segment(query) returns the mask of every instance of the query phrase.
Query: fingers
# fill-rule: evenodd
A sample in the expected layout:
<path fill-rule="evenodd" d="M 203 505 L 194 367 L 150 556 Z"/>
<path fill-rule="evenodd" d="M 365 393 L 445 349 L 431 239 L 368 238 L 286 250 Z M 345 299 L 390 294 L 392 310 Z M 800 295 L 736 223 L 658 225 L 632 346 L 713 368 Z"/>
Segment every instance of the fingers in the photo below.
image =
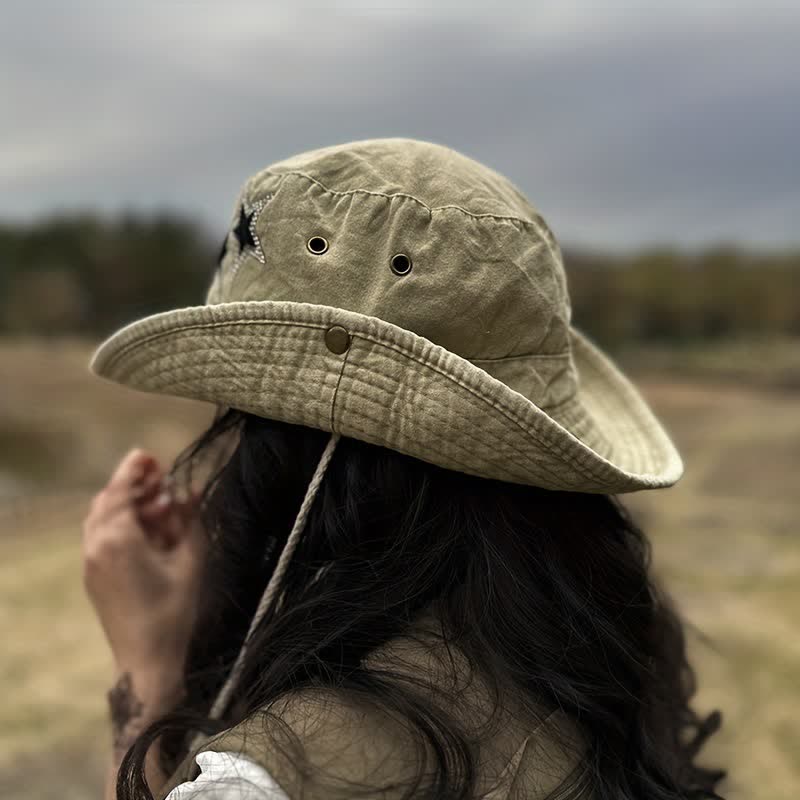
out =
<path fill-rule="evenodd" d="M 92 520 L 106 518 L 120 511 L 138 496 L 146 496 L 153 492 L 153 483 L 159 480 L 161 472 L 157 459 L 151 454 L 140 448 L 134 448 L 123 457 L 115 469 L 106 485 L 95 495 L 90 504 L 87 517 Z"/>
<path fill-rule="evenodd" d="M 154 491 L 151 492 L 137 502 L 137 510 L 140 516 L 144 521 L 153 522 L 163 519 L 171 511 L 174 501 L 170 492 L 159 483 Z"/>
<path fill-rule="evenodd" d="M 200 493 L 192 490 L 189 499 L 180 500 L 176 498 L 170 481 L 161 481 L 158 490 L 137 502 L 137 510 L 140 521 L 148 537 L 156 544 L 164 548 L 174 547 L 181 542 L 190 538 L 198 521 L 198 504 Z"/>
<path fill-rule="evenodd" d="M 165 481 L 160 476 L 159 471 L 151 471 L 146 473 L 143 478 L 134 484 L 129 497 L 137 504 L 145 503 L 153 500 L 165 486 Z"/>
<path fill-rule="evenodd" d="M 141 448 L 133 448 L 123 457 L 114 471 L 106 487 L 111 492 L 119 489 L 130 490 L 146 478 L 155 476 L 160 477 L 162 472 L 159 464 L 155 456 Z"/>
<path fill-rule="evenodd" d="M 205 539 L 197 510 L 201 493 L 188 487 L 188 499 L 177 499 L 173 475 L 164 473 L 154 455 L 139 448 L 134 448 L 123 457 L 112 474 L 107 485 L 93 498 L 84 525 L 84 541 L 97 539 L 93 531 L 106 530 L 113 519 L 116 531 L 123 531 L 161 551 L 180 550 L 193 558 L 199 555 Z M 124 516 L 130 519 L 125 523 Z"/>
<path fill-rule="evenodd" d="M 150 541 L 161 549 L 168 549 L 175 545 L 175 535 L 169 522 L 170 516 L 174 514 L 174 499 L 171 482 L 154 475 L 149 477 L 137 488 L 136 507 L 137 515 L 145 534 Z"/>

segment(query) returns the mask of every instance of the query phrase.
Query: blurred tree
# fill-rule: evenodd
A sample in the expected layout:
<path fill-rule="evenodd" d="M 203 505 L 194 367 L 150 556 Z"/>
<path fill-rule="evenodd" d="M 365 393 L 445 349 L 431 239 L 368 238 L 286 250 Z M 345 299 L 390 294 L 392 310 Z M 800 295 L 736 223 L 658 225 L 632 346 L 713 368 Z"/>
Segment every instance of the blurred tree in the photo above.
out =
<path fill-rule="evenodd" d="M 172 213 L 126 214 L 110 218 L 87 214 L 50 218 L 28 226 L 0 225 L 0 332 L 105 334 L 134 318 L 171 307 L 203 302 L 220 247 L 195 220 Z M 668 246 L 650 247 L 628 256 L 563 248 L 575 324 L 611 350 L 631 341 L 673 342 L 747 335 L 800 334 L 800 250 L 777 253 L 756 253 L 726 243 L 690 253 Z"/>
<path fill-rule="evenodd" d="M 37 224 L 16 228 L 6 224 L 0 230 L 0 329 L 10 332 L 63 331 L 102 333 L 135 317 L 176 306 L 202 302 L 214 265 L 217 247 L 211 243 L 205 230 L 194 221 L 171 213 L 150 216 L 127 214 L 109 220 L 87 214 L 49 219 Z M 53 312 L 46 312 L 41 306 L 50 306 Z"/>
<path fill-rule="evenodd" d="M 78 331 L 85 327 L 87 298 L 74 271 L 61 267 L 31 269 L 17 276 L 3 295 L 0 304 L 0 313 L 7 327 L 16 332 L 52 335 Z"/>

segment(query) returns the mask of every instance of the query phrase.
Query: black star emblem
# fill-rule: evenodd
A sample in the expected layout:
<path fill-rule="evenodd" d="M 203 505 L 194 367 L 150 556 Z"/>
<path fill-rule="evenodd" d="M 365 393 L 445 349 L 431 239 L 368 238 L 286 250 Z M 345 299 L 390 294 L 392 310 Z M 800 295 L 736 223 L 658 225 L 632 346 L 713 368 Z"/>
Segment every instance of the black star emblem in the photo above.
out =
<path fill-rule="evenodd" d="M 239 254 L 243 253 L 246 247 L 256 248 L 257 244 L 251 228 L 253 218 L 255 215 L 255 210 L 248 213 L 245 212 L 244 204 L 240 207 L 239 220 L 233 232 L 239 244 Z"/>
<path fill-rule="evenodd" d="M 250 257 L 254 258 L 263 265 L 267 263 L 259 236 L 256 231 L 256 227 L 260 214 L 271 199 L 273 195 L 269 193 L 250 203 L 246 201 L 242 202 L 239 208 L 238 217 L 230 232 L 238 244 L 238 253 L 236 246 L 231 242 L 229 237 L 226 238 L 219 256 L 220 263 L 227 254 L 233 256 L 229 269 L 229 278 L 235 276 L 242 264 Z"/>

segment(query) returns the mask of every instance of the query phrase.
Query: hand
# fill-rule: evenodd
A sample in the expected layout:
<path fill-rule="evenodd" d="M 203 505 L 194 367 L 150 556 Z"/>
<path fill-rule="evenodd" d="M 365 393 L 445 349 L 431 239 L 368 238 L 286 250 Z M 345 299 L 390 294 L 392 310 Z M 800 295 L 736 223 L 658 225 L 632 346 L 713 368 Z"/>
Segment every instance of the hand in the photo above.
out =
<path fill-rule="evenodd" d="M 196 617 L 198 594 L 206 552 L 206 536 L 197 514 L 197 494 L 179 502 L 167 489 L 163 472 L 155 458 L 144 450 L 134 449 L 123 458 L 106 486 L 93 498 L 83 525 L 83 570 L 84 584 L 109 642 L 118 672 L 130 672 L 142 686 L 164 684 L 165 691 L 173 691 L 170 681 L 182 675 L 187 649 Z"/>

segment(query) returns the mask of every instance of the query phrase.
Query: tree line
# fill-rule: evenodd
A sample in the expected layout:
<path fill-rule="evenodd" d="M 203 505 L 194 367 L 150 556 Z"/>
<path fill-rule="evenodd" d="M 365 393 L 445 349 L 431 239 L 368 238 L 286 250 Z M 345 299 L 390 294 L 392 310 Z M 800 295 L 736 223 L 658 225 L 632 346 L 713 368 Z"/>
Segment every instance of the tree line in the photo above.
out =
<path fill-rule="evenodd" d="M 220 245 L 198 221 L 179 214 L 124 214 L 111 219 L 92 215 L 62 216 L 27 225 L 0 224 L 0 334 L 66 334 L 103 335 L 134 318 L 163 309 L 202 302 L 216 264 Z M 563 247 L 575 323 L 605 346 L 612 347 L 632 341 L 674 342 L 751 335 L 800 335 L 800 249 L 760 252 L 729 245 L 690 250 L 664 246 L 631 253 L 594 252 Z"/>

